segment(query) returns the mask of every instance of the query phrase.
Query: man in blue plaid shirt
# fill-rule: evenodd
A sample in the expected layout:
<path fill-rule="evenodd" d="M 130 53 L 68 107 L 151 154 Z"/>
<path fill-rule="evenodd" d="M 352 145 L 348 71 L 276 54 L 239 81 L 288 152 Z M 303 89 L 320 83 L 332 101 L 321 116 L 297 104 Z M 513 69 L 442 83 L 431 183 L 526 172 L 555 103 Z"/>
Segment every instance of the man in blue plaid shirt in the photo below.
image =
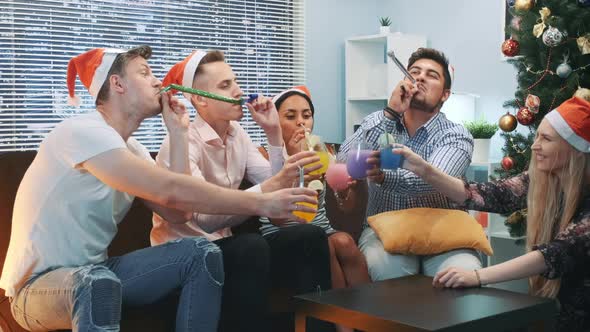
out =
<path fill-rule="evenodd" d="M 373 113 L 364 118 L 358 130 L 342 144 L 338 156 L 338 160 L 344 160 L 354 143 L 362 139 L 362 135 L 366 135 L 366 140 L 373 149 L 378 149 L 378 137 L 385 132 L 400 135 L 407 146 L 433 165 L 450 175 L 457 177 L 462 177 L 470 163 L 473 149 L 473 138 L 464 127 L 448 120 L 440 110 L 443 103 L 450 97 L 451 79 L 451 72 L 448 61 L 443 53 L 430 48 L 421 48 L 412 54 L 408 62 L 408 70 L 417 83 L 413 84 L 407 78 L 399 82 L 391 95 L 387 106 L 382 110 Z M 459 266 L 466 269 L 481 269 L 481 262 L 474 250 L 462 249 L 454 250 L 436 255 L 423 256 L 407 255 L 393 255 L 385 251 L 380 240 L 364 220 L 364 229 L 359 240 L 359 248 L 366 257 L 371 277 L 374 281 L 421 273 L 432 276 L 438 271 L 448 266 Z M 445 208 L 453 208 L 451 201 L 431 187 L 415 174 L 405 169 L 382 170 L 377 166 L 367 172 L 369 197 L 367 211 L 368 216 L 388 211 L 420 207 Z M 378 159 L 372 157 L 369 162 L 378 163 Z M 354 186 L 364 185 L 364 181 Z"/>

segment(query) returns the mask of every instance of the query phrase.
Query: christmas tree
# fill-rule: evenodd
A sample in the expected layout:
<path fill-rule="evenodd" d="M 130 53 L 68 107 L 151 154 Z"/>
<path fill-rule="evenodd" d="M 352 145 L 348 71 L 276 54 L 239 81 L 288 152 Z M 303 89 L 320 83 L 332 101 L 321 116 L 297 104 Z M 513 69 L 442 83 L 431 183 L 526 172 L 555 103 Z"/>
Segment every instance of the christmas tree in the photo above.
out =
<path fill-rule="evenodd" d="M 503 131 L 502 136 L 505 140 L 503 151 L 502 167 L 495 172 L 501 178 L 511 177 L 526 170 L 531 156 L 531 146 L 534 140 L 536 130 L 545 115 L 566 100 L 576 95 L 590 100 L 590 24 L 590 0 L 508 0 L 509 12 L 513 17 L 506 30 L 511 37 L 502 43 L 502 52 L 511 59 L 507 60 L 517 69 L 518 88 L 515 94 L 515 98 L 505 102 L 504 107 L 509 111 L 500 118 L 499 125 Z M 520 236 L 525 234 L 526 226 L 526 211 L 520 211 L 508 217 L 506 222 L 512 236 Z M 518 125 L 528 127 L 528 131 L 513 132 Z"/>

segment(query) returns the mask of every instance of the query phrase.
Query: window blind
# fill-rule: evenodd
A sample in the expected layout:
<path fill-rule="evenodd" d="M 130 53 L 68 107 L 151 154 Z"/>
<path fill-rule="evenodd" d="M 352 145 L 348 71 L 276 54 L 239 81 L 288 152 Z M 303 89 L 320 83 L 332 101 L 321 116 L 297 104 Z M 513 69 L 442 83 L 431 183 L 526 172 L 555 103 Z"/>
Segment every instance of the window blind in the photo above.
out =
<path fill-rule="evenodd" d="M 79 0 L 60 1 L 48 0 L 15 0 L 0 2 L 0 151 L 34 150 L 49 131 L 64 118 L 95 110 L 92 98 L 77 79 L 76 90 L 83 104 L 78 108 L 67 105 L 66 70 L 69 59 L 89 49 L 100 47 L 129 48 L 144 44 L 153 47 L 153 55 L 149 62 L 156 76 L 162 80 L 170 66 L 186 57 L 194 49 L 223 51 L 238 77 L 238 82 L 245 93 L 260 93 L 271 96 L 286 88 L 305 82 L 304 53 L 304 0 L 145 0 L 135 1 L 113 0 L 109 1 Z M 166 131 L 160 116 L 145 120 L 134 136 L 151 151 L 157 151 Z M 246 109 L 241 123 L 254 142 L 265 143 L 264 132 L 255 123 Z M 190 106 L 192 118 L 195 110 Z"/>

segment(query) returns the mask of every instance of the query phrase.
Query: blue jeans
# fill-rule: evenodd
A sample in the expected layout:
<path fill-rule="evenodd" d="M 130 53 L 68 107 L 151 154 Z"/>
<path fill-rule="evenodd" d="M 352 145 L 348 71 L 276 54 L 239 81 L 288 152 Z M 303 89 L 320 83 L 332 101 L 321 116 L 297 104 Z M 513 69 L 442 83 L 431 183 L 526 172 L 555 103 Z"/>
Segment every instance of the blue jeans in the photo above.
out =
<path fill-rule="evenodd" d="M 180 289 L 180 296 L 176 319 L 176 331 L 216 331 L 220 310 L 224 274 L 220 249 L 203 237 L 195 237 L 169 242 L 159 246 L 141 249 L 119 257 L 113 257 L 102 263 L 72 268 L 66 267 L 54 269 L 30 278 L 11 301 L 11 307 L 14 318 L 23 327 L 31 331 L 42 331 L 64 329 L 75 331 L 119 331 L 119 324 L 122 306 L 140 306 L 153 303 Z"/>

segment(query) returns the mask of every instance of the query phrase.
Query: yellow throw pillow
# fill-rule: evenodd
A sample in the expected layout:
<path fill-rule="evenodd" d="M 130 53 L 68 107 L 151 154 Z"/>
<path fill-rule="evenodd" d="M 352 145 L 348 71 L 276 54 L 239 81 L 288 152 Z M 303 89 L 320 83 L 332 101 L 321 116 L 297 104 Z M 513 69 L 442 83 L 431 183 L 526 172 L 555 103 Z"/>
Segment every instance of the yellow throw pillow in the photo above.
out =
<path fill-rule="evenodd" d="M 464 211 L 456 210 L 429 208 L 415 208 L 386 212 L 368 217 L 369 224 L 381 240 L 386 251 L 393 254 L 404 254 L 427 255 L 436 254 L 459 248 L 470 248 L 482 251 L 489 256 L 493 255 L 493 251 L 482 227 L 474 218 Z"/>

